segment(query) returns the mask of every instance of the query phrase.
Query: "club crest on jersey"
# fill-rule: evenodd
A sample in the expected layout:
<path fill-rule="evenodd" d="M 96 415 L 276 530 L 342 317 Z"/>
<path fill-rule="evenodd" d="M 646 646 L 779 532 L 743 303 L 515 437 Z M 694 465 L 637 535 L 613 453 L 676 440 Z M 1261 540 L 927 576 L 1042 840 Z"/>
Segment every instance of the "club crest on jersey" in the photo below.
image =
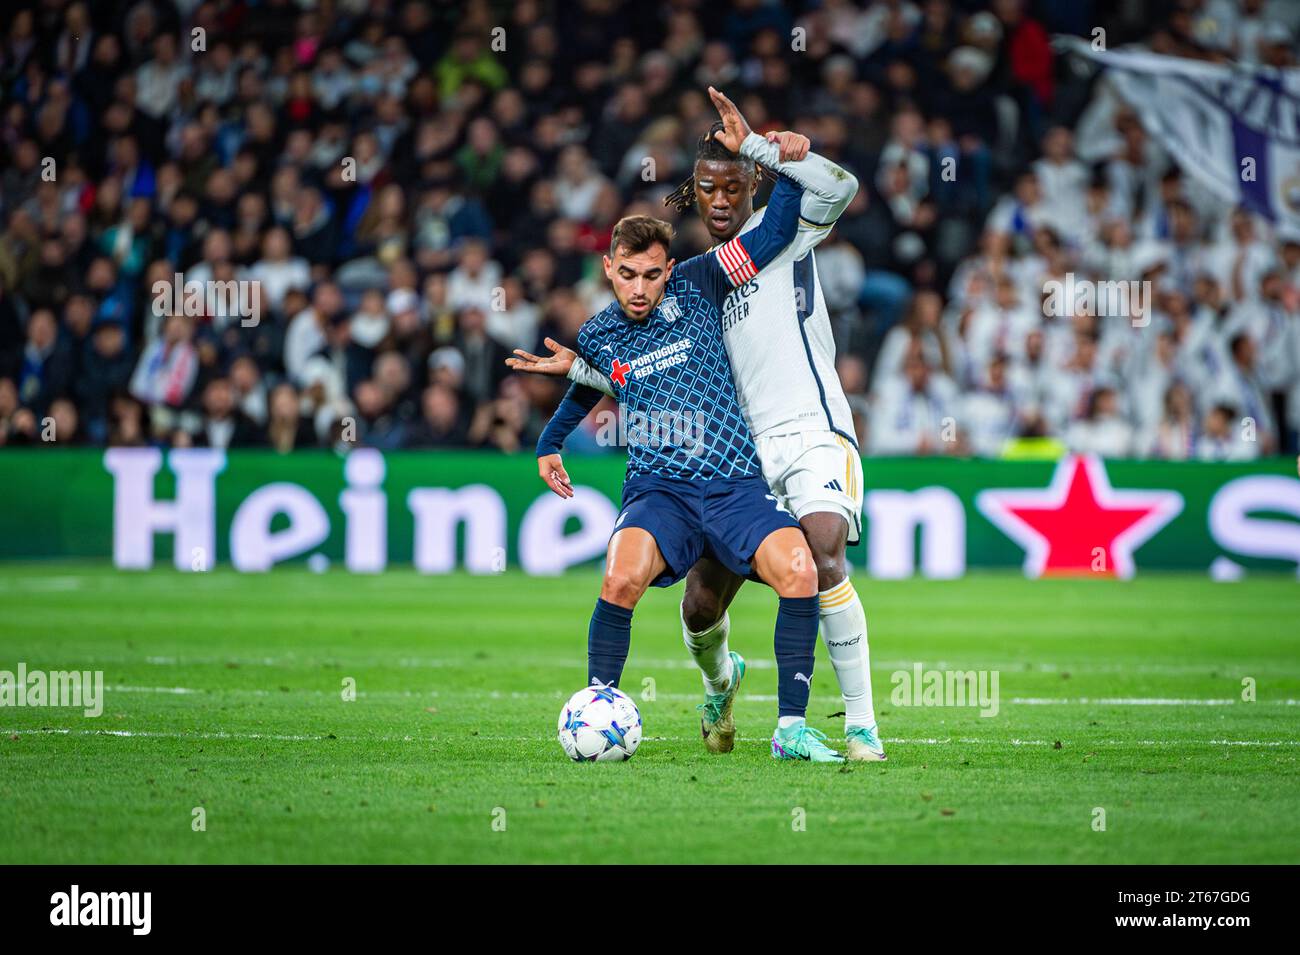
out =
<path fill-rule="evenodd" d="M 667 295 L 662 301 L 659 307 L 659 311 L 666 321 L 670 323 L 682 318 L 682 313 L 681 308 L 674 295 Z"/>

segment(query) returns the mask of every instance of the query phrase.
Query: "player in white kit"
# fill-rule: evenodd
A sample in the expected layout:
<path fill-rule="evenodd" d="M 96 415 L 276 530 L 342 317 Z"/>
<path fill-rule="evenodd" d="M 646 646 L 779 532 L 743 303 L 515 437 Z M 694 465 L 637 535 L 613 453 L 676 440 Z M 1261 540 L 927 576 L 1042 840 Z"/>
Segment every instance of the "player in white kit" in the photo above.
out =
<path fill-rule="evenodd" d="M 802 525 L 818 573 L 820 629 L 844 697 L 847 757 L 862 760 L 885 760 L 873 709 L 865 612 L 847 573 L 846 546 L 860 540 L 863 481 L 851 412 L 835 370 L 835 346 L 824 298 L 820 291 L 813 248 L 826 236 L 856 193 L 859 184 L 849 172 L 808 150 L 808 139 L 789 132 L 766 139 L 752 132 L 731 100 L 709 88 L 723 122 L 700 141 L 692 177 L 665 201 L 684 212 L 693 205 L 719 246 L 719 258 L 726 263 L 730 240 L 760 223 L 765 210 L 753 211 L 753 198 L 761 183 L 761 166 L 782 172 L 803 187 L 798 236 L 778 257 L 728 296 L 723 305 L 724 339 L 742 410 L 755 438 L 765 477 L 775 496 Z M 706 699 L 702 728 L 707 748 L 725 753 L 735 745 L 732 706 L 744 665 L 729 649 L 727 609 L 744 580 L 707 556 L 690 570 L 681 608 L 684 641 L 704 674 Z M 573 381 L 610 393 L 606 377 L 548 338 L 551 356 L 541 358 L 520 350 L 511 365 L 518 370 L 555 374 L 562 368 Z M 568 477 L 557 454 L 539 460 L 539 472 L 553 490 L 567 496 Z"/>

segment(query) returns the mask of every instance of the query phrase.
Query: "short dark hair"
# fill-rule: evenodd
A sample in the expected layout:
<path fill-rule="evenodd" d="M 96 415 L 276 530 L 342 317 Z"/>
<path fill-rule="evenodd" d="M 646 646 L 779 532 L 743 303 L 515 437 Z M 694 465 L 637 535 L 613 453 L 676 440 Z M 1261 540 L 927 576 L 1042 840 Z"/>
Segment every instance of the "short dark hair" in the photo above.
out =
<path fill-rule="evenodd" d="M 618 249 L 622 248 L 631 254 L 642 253 L 655 244 L 663 245 L 666 254 L 670 251 L 675 232 L 671 223 L 646 215 L 632 215 L 620 219 L 613 229 L 609 252 L 610 258 L 614 257 Z"/>

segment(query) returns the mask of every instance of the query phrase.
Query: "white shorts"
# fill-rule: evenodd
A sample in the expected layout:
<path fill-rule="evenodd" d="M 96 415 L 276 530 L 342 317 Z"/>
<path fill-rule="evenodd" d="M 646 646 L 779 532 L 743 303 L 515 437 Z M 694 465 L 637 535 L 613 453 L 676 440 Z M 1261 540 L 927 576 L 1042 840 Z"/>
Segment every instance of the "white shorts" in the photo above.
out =
<path fill-rule="evenodd" d="M 841 514 L 849 525 L 848 543 L 855 544 L 860 540 L 863 497 L 862 463 L 857 449 L 846 439 L 834 432 L 822 430 L 763 436 L 755 438 L 765 479 L 781 504 L 798 520 L 811 513 L 826 512 Z"/>

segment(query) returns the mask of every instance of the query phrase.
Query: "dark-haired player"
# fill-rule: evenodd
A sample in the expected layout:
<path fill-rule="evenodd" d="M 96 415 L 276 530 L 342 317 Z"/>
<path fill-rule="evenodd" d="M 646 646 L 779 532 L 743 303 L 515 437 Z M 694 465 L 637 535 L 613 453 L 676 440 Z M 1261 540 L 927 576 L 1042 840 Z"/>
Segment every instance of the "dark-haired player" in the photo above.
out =
<path fill-rule="evenodd" d="M 752 134 L 733 103 L 711 87 L 710 93 L 732 141 L 743 142 L 745 148 L 734 154 L 713 134 L 700 140 L 693 174 L 667 201 L 683 212 L 693 205 L 720 249 L 766 219 L 767 208 L 754 212 L 753 199 L 760 185 L 760 167 L 792 178 L 803 187 L 798 231 L 790 246 L 727 296 L 722 305 L 724 337 L 742 410 L 753 432 L 766 477 L 774 494 L 797 517 L 810 546 L 818 577 L 820 626 L 844 698 L 847 753 L 851 759 L 884 760 L 872 700 L 865 612 L 847 573 L 846 546 L 859 540 L 863 476 L 849 407 L 835 370 L 835 345 L 812 251 L 856 194 L 857 180 L 842 168 L 802 148 L 788 152 L 789 133 L 780 135 L 781 145 Z M 730 714 L 736 683 L 727 643 L 729 620 L 726 610 L 745 579 L 706 555 L 689 573 L 681 610 L 685 643 L 704 673 L 706 698 L 703 723 L 706 746 L 717 753 L 731 750 L 736 729 Z M 575 381 L 608 391 L 604 377 L 548 339 L 553 355 L 542 359 L 522 352 L 521 370 L 565 374 Z M 554 491 L 568 483 L 557 447 L 539 450 L 539 469 Z"/>
<path fill-rule="evenodd" d="M 817 580 L 800 526 L 768 490 L 750 431 L 740 410 L 723 338 L 721 305 L 729 292 L 747 281 L 786 248 L 797 233 L 800 189 L 784 176 L 776 184 L 765 221 L 720 248 L 676 265 L 668 253 L 673 234 L 670 224 L 647 216 L 626 217 L 617 224 L 603 265 L 617 301 L 582 324 L 576 348 L 588 367 L 601 370 L 629 420 L 629 455 L 621 508 L 610 540 L 601 592 L 591 619 L 588 644 L 588 682 L 617 686 L 628 653 L 633 610 L 648 587 L 677 583 L 705 554 L 741 579 L 752 573 L 776 590 L 779 602 L 774 641 L 778 673 L 778 723 L 771 750 L 779 758 L 831 762 L 842 760 L 805 721 L 814 663 L 818 611 Z M 539 440 L 539 455 L 552 453 L 602 395 L 575 384 Z M 663 440 L 656 423 L 697 420 L 700 426 L 681 433 L 682 441 Z M 729 656 L 736 687 L 743 676 L 743 661 Z"/>

